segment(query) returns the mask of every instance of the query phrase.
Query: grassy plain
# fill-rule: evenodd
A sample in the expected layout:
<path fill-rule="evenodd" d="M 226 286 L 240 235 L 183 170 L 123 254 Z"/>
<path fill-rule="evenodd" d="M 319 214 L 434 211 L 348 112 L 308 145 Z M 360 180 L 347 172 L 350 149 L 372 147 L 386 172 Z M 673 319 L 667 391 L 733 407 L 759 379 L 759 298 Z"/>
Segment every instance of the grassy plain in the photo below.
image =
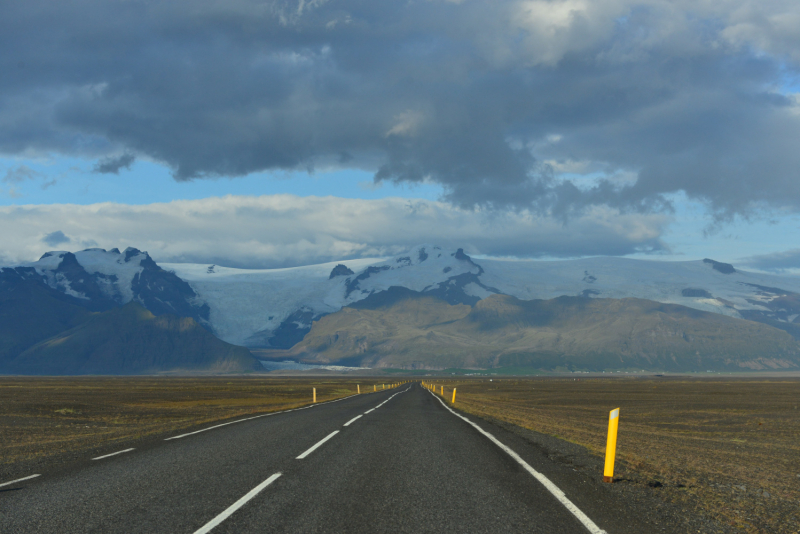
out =
<path fill-rule="evenodd" d="M 492 380 L 427 381 L 445 386 L 445 396 L 449 401 L 454 385 L 457 389 L 456 407 L 476 415 L 498 419 L 582 445 L 598 456 L 604 456 L 609 410 L 621 407 L 615 483 L 649 486 L 665 500 L 682 504 L 690 509 L 749 533 L 800 533 L 800 379 L 728 379 L 644 378 L 594 379 L 550 378 L 521 380 L 496 378 Z"/>
<path fill-rule="evenodd" d="M 239 416 L 287 409 L 311 403 L 312 387 L 316 387 L 318 403 L 356 393 L 356 383 L 366 384 L 362 380 L 320 377 L 299 379 L 209 377 L 204 378 L 158 377 L 72 377 L 60 378 L 0 377 L 0 474 L 9 471 L 14 464 L 106 448 L 111 445 Z"/>

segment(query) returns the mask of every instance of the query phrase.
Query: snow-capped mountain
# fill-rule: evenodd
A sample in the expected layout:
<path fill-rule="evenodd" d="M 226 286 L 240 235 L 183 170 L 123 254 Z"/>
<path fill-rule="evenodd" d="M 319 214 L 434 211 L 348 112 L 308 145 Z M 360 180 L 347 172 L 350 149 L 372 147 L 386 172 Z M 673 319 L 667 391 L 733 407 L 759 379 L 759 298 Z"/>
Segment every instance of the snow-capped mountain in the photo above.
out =
<path fill-rule="evenodd" d="M 288 348 L 301 340 L 316 319 L 392 287 L 402 287 L 451 302 L 473 305 L 493 293 L 507 294 L 525 300 L 554 298 L 562 295 L 613 298 L 635 297 L 666 303 L 679 304 L 701 310 L 768 323 L 800 337 L 800 278 L 747 272 L 713 260 L 670 262 L 603 257 L 558 261 L 472 259 L 461 250 L 448 250 L 432 245 L 422 245 L 399 257 L 350 260 L 295 268 L 256 270 L 227 268 L 214 265 L 166 263 L 159 267 L 146 253 L 130 248 L 125 251 L 94 249 L 74 253 L 56 252 L 45 254 L 39 261 L 2 271 L 17 276 L 40 276 L 51 287 L 85 302 L 90 309 L 107 309 L 136 299 L 155 314 L 171 313 L 195 318 L 226 342 L 252 347 Z"/>
<path fill-rule="evenodd" d="M 2 277 L 39 278 L 49 286 L 73 298 L 75 302 L 93 311 L 103 311 L 134 301 L 138 302 L 156 315 L 169 314 L 193 318 L 202 324 L 208 325 L 209 310 L 207 305 L 198 299 L 196 294 L 189 284 L 170 272 L 159 267 L 146 252 L 142 252 L 134 248 L 128 248 L 121 253 L 118 249 L 106 250 L 96 248 L 73 253 L 64 250 L 45 253 L 38 261 L 2 270 Z"/>

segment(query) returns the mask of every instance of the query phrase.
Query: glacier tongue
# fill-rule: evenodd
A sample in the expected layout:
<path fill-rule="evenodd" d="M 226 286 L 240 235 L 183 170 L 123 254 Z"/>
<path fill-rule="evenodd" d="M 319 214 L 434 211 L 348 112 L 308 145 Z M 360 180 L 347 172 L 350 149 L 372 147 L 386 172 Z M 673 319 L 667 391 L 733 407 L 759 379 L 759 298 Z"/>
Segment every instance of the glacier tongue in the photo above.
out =
<path fill-rule="evenodd" d="M 192 264 L 163 264 L 167 268 L 189 282 L 200 298 L 210 305 L 210 322 L 216 334 L 225 341 L 246 346 L 287 348 L 298 342 L 311 327 L 313 320 L 393 286 L 398 286 L 439 296 L 448 294 L 457 302 L 464 286 L 470 286 L 469 302 L 480 300 L 474 293 L 487 294 L 492 292 L 482 288 L 477 278 L 484 270 L 459 249 L 454 251 L 431 245 L 419 245 L 406 254 L 391 258 L 373 258 L 332 262 L 318 265 L 281 269 L 251 270 Z M 331 276 L 340 264 L 353 271 L 353 275 Z M 458 277 L 469 277 L 460 282 Z"/>

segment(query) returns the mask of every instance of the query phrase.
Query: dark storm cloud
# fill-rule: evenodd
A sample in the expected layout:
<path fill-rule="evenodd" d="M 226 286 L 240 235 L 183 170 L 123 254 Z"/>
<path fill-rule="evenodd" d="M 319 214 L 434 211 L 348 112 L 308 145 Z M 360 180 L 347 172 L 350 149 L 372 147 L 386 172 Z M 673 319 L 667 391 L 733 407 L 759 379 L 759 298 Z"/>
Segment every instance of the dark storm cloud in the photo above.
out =
<path fill-rule="evenodd" d="M 135 160 L 135 156 L 126 153 L 119 156 L 103 158 L 93 167 L 93 172 L 104 174 L 119 174 L 120 169 L 130 169 L 132 164 Z"/>
<path fill-rule="evenodd" d="M 792 249 L 792 250 L 748 257 L 741 260 L 741 264 L 750 267 L 766 271 L 781 272 L 800 269 L 800 249 Z"/>
<path fill-rule="evenodd" d="M 72 240 L 60 230 L 48 234 L 43 237 L 41 241 L 49 246 L 56 246 L 60 244 L 67 243 Z"/>
<path fill-rule="evenodd" d="M 765 207 L 800 208 L 800 150 L 800 107 L 789 86 L 798 66 L 800 4 L 746 1 L 695 2 L 608 0 L 416 2 L 369 0 L 274 2 L 199 0 L 195 2 L 112 2 L 95 0 L 31 1 L 5 4 L 0 22 L 0 149 L 7 154 L 52 151 L 98 158 L 128 150 L 169 164 L 177 180 L 240 175 L 263 170 L 348 166 L 374 170 L 376 181 L 441 183 L 452 203 L 467 207 L 528 208 L 566 218 L 587 205 L 605 205 L 625 211 L 656 211 L 670 208 L 664 195 L 680 191 L 708 203 L 721 219 Z"/>

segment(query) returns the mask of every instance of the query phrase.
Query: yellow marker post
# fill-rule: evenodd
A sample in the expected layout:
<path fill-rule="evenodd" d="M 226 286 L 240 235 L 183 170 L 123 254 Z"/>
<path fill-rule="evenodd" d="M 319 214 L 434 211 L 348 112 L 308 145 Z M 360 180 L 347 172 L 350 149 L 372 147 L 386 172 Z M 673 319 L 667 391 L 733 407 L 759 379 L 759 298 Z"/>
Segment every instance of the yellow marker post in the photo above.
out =
<path fill-rule="evenodd" d="M 444 395 L 443 386 L 441 386 L 441 393 L 442 397 Z"/>
<path fill-rule="evenodd" d="M 313 403 L 316 403 L 316 388 L 312 388 L 313 394 Z"/>
<path fill-rule="evenodd" d="M 455 402 L 456 396 L 456 388 L 454 388 L 453 391 L 452 400 L 452 404 L 456 403 Z"/>
<path fill-rule="evenodd" d="M 376 385 L 374 385 L 374 392 L 377 391 Z"/>
<path fill-rule="evenodd" d="M 606 454 L 605 458 L 604 481 L 609 483 L 613 482 L 614 465 L 615 459 L 617 436 L 619 417 L 619 407 L 610 412 L 609 417 L 609 422 Z"/>
<path fill-rule="evenodd" d="M 360 394 L 360 385 L 357 385 L 357 393 Z"/>

